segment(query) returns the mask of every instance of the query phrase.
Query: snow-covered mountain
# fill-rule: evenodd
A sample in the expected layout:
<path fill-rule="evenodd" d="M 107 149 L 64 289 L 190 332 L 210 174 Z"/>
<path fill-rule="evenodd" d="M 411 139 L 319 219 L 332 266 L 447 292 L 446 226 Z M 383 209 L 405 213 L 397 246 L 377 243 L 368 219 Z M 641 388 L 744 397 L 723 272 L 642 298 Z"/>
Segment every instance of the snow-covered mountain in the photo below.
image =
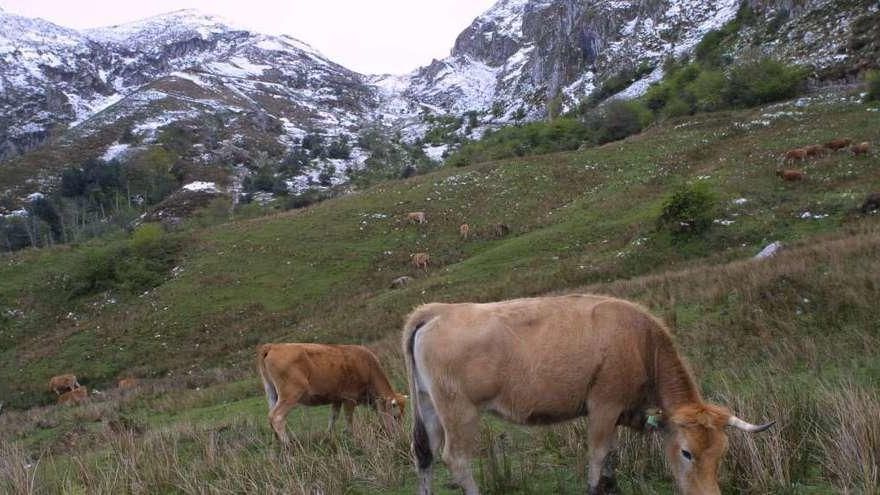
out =
<path fill-rule="evenodd" d="M 150 146 L 170 124 L 183 127 L 193 141 L 185 159 L 197 165 L 252 166 L 257 162 L 279 161 L 309 133 L 347 137 L 350 145 L 365 127 L 382 127 L 412 143 L 428 132 L 438 116 L 459 117 L 469 113 L 469 125 L 457 132 L 474 137 L 483 129 L 513 121 L 544 118 L 550 106 L 570 109 L 609 79 L 625 75 L 634 82 L 616 97 L 636 96 L 661 76 L 665 58 L 685 54 L 710 30 L 722 27 L 745 5 L 756 20 L 743 28 L 731 55 L 766 51 L 813 67 L 817 76 L 838 80 L 876 64 L 880 49 L 880 6 L 872 0 L 500 0 L 459 35 L 448 57 L 402 75 L 364 76 L 335 63 L 305 43 L 290 37 L 262 35 L 198 11 L 183 10 L 124 25 L 78 31 L 0 11 L 0 167 L 40 167 L 45 180 L 67 161 L 121 157 L 132 148 Z M 360 166 L 368 153 L 355 146 L 350 158 L 332 163 L 335 170 Z M 443 148 L 436 146 L 424 149 L 435 158 Z"/>
<path fill-rule="evenodd" d="M 241 29 L 215 17 L 187 9 L 125 25 L 77 32 L 37 19 L 29 19 L 11 14 L 0 14 L 0 90 L 0 159 L 9 158 L 36 146 L 54 130 L 65 129 L 70 139 L 80 139 L 118 124 L 149 140 L 156 129 L 172 122 L 212 115 L 226 115 L 227 124 L 243 119 L 251 134 L 272 131 L 280 141 L 305 134 L 307 129 L 319 129 L 332 135 L 355 132 L 374 105 L 371 90 L 363 83 L 362 76 L 328 60 L 307 44 L 286 36 L 268 36 Z"/>

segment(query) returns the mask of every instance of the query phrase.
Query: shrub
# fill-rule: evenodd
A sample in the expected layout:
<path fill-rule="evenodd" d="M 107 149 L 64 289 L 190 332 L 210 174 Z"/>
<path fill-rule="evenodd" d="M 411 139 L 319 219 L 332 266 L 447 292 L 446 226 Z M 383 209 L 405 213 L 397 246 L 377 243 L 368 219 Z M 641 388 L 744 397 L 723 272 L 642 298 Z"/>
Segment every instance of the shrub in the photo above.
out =
<path fill-rule="evenodd" d="M 285 209 L 295 209 L 304 208 L 328 198 L 328 195 L 322 191 L 317 189 L 308 189 L 300 193 L 292 196 L 285 202 Z"/>
<path fill-rule="evenodd" d="M 799 67 L 785 64 L 776 60 L 765 58 L 737 65 L 731 68 L 724 88 L 723 97 L 726 104 L 733 107 L 744 107 L 758 105 L 793 97 L 801 90 L 806 77 L 805 71 Z"/>
<path fill-rule="evenodd" d="M 880 71 L 876 70 L 872 70 L 866 74 L 865 78 L 867 85 L 867 93 L 865 99 L 867 101 L 880 101 Z"/>
<path fill-rule="evenodd" d="M 567 118 L 559 118 L 549 122 L 533 122 L 528 124 L 505 127 L 493 132 L 487 132 L 481 140 L 466 143 L 459 150 L 448 157 L 446 164 L 456 166 L 463 166 L 477 162 L 529 155 L 577 149 L 588 136 L 588 129 L 578 120 Z"/>
<path fill-rule="evenodd" d="M 604 106 L 601 110 L 590 115 L 587 120 L 587 126 L 591 133 L 591 138 L 595 143 L 600 144 L 621 139 L 639 132 L 650 122 L 651 114 L 644 105 L 637 101 L 615 100 Z"/>
<path fill-rule="evenodd" d="M 717 201 L 714 194 L 705 183 L 699 182 L 681 186 L 671 193 L 664 202 L 662 212 L 658 219 L 658 227 L 669 230 L 674 234 L 680 236 L 699 235 L 708 230 L 713 224 Z"/>

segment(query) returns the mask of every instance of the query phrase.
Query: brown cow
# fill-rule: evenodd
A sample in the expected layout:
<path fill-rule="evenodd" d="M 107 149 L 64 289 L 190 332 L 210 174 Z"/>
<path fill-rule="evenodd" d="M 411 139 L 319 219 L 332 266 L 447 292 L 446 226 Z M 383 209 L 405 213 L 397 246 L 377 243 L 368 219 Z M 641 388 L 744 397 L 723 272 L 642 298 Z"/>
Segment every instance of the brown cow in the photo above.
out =
<path fill-rule="evenodd" d="M 667 458 L 683 494 L 720 494 L 717 477 L 720 460 L 727 448 L 726 426 L 760 432 L 773 424 L 758 426 L 742 421 L 725 408 L 704 402 L 698 387 L 664 324 L 644 309 L 628 301 L 592 294 L 514 300 L 487 304 L 430 304 L 419 307 L 408 318 L 402 337 L 414 415 L 412 452 L 419 472 L 419 494 L 431 493 L 431 466 L 435 453 L 442 449 L 442 458 L 467 495 L 479 493 L 471 472 L 470 459 L 475 454 L 482 412 L 491 412 L 511 422 L 526 425 L 550 424 L 589 415 L 589 494 L 601 493 L 605 483 L 613 483 L 613 471 L 602 468 L 614 442 L 617 424 L 641 430 L 649 426 L 662 430 Z"/>
<path fill-rule="evenodd" d="M 493 224 L 492 228 L 493 232 L 496 237 L 504 237 L 510 233 L 510 227 L 506 224 L 503 223 Z"/>
<path fill-rule="evenodd" d="M 49 389 L 57 395 L 74 390 L 80 386 L 75 375 L 71 374 L 63 374 L 51 378 L 49 382 Z"/>
<path fill-rule="evenodd" d="M 852 139 L 844 138 L 846 139 L 835 139 L 826 143 L 825 142 L 825 147 L 833 151 L 837 151 L 843 149 L 852 144 Z"/>
<path fill-rule="evenodd" d="M 83 386 L 79 386 L 59 396 L 57 401 L 59 405 L 77 405 L 88 401 L 88 388 Z"/>
<path fill-rule="evenodd" d="M 863 155 L 868 155 L 870 148 L 870 142 L 863 142 L 858 144 L 854 144 L 851 148 L 851 150 L 854 156 Z"/>
<path fill-rule="evenodd" d="M 117 387 L 122 390 L 127 390 L 134 389 L 140 385 L 138 378 L 129 377 L 118 380 Z"/>
<path fill-rule="evenodd" d="M 787 151 L 784 156 L 784 162 L 789 163 L 797 161 L 801 161 L 802 162 L 806 160 L 808 153 L 806 149 L 799 148 L 795 148 Z"/>
<path fill-rule="evenodd" d="M 785 170 L 780 170 L 776 171 L 776 175 L 786 181 L 790 182 L 803 180 L 805 178 L 805 174 L 803 171 L 792 169 L 787 169 Z"/>
<path fill-rule="evenodd" d="M 428 265 L 430 260 L 430 255 L 426 252 L 421 252 L 417 253 L 414 253 L 410 255 L 412 265 L 417 269 L 424 269 L 427 273 L 428 269 Z"/>
<path fill-rule="evenodd" d="M 803 148 L 806 151 L 807 157 L 818 158 L 825 156 L 826 152 L 824 146 L 817 144 L 812 144 L 814 145 L 809 145 Z"/>
<path fill-rule="evenodd" d="M 427 218 L 425 212 L 420 211 L 418 212 L 411 212 L 407 214 L 407 218 L 410 223 L 414 223 L 423 224 L 427 223 Z"/>
<path fill-rule="evenodd" d="M 462 239 L 466 240 L 469 236 L 470 228 L 468 224 L 464 223 L 460 225 L 459 232 Z"/>
<path fill-rule="evenodd" d="M 351 429 L 353 411 L 356 405 L 372 405 L 380 415 L 386 428 L 393 430 L 395 421 L 399 423 L 402 418 L 407 396 L 399 394 L 393 390 L 374 353 L 362 346 L 289 343 L 259 345 L 257 352 L 257 363 L 269 404 L 269 423 L 284 446 L 290 443 L 285 427 L 286 417 L 290 410 L 297 405 L 315 406 L 332 404 L 329 426 L 331 432 L 341 407 L 345 408 L 347 426 Z"/>

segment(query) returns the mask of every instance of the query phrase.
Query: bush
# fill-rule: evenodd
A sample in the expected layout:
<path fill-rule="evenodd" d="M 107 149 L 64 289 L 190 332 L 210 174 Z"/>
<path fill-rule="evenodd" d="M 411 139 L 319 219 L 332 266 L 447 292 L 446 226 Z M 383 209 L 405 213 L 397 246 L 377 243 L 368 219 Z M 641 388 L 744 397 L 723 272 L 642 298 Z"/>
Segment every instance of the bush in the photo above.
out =
<path fill-rule="evenodd" d="M 592 141 L 599 144 L 621 139 L 641 131 L 651 121 L 651 114 L 644 105 L 637 101 L 615 100 L 604 106 L 601 110 L 590 115 L 587 119 L 587 127 L 590 131 Z"/>
<path fill-rule="evenodd" d="M 462 166 L 478 162 L 521 156 L 577 149 L 588 136 L 588 129 L 578 120 L 567 118 L 559 118 L 549 122 L 534 122 L 522 125 L 504 127 L 493 132 L 487 132 L 481 140 L 466 143 L 446 160 L 446 165 Z"/>
<path fill-rule="evenodd" d="M 329 195 L 320 190 L 314 189 L 308 189 L 299 194 L 293 195 L 285 202 L 285 209 L 295 209 L 304 208 L 324 200 L 328 198 Z"/>
<path fill-rule="evenodd" d="M 658 219 L 658 227 L 671 231 L 674 235 L 683 236 L 698 235 L 707 231 L 713 224 L 717 202 L 715 195 L 705 183 L 700 182 L 682 186 L 671 193 L 664 202 L 662 212 Z"/>
<path fill-rule="evenodd" d="M 789 98 L 796 96 L 802 88 L 806 75 L 805 71 L 799 67 L 785 64 L 774 59 L 765 58 L 733 66 L 728 75 L 723 94 L 724 102 L 731 107 L 742 107 L 753 106 Z"/>
<path fill-rule="evenodd" d="M 867 101 L 880 101 L 880 71 L 876 70 L 872 70 L 866 74 L 865 78 L 867 85 L 867 93 L 865 99 Z"/>

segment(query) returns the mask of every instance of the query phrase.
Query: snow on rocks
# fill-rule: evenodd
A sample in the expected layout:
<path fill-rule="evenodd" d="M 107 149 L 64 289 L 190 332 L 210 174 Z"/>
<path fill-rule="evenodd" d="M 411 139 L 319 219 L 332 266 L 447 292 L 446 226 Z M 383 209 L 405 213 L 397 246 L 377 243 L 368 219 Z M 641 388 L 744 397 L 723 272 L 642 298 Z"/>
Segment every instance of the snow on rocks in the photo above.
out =
<path fill-rule="evenodd" d="M 118 141 L 109 146 L 103 155 L 100 157 L 102 161 L 109 162 L 118 159 L 124 155 L 131 147 L 131 145 L 126 143 L 119 143 Z"/>
<path fill-rule="evenodd" d="M 212 182 L 195 181 L 187 184 L 182 187 L 183 190 L 194 192 L 219 193 L 220 191 L 217 186 L 216 183 Z"/>

